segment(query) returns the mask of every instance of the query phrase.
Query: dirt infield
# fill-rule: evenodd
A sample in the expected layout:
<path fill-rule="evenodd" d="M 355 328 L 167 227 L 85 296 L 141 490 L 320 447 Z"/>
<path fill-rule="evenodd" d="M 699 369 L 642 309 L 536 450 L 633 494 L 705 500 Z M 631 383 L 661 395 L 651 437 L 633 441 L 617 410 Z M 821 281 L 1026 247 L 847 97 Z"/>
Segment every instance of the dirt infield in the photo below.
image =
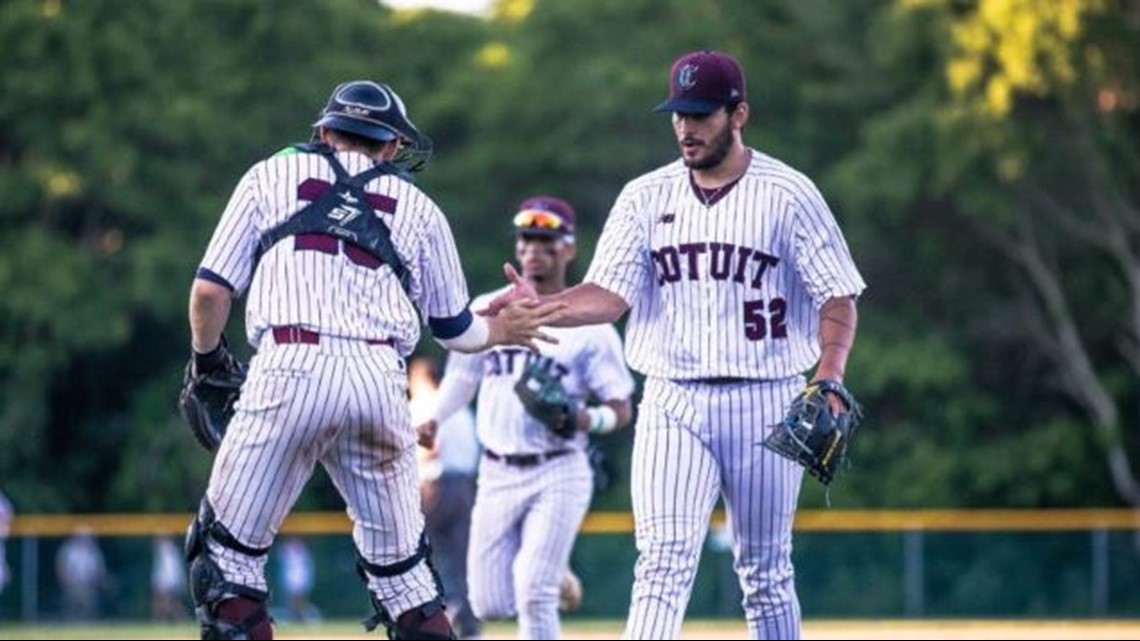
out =
<path fill-rule="evenodd" d="M 912 621 L 880 620 L 806 621 L 804 627 L 804 640 L 877 639 L 887 640 L 980 639 L 1078 639 L 1084 641 L 1107 639 L 1140 639 L 1140 619 L 1111 621 L 1097 620 L 1004 621 L 976 620 L 920 620 Z M 1 639 L 197 639 L 195 623 L 187 621 L 184 625 L 164 626 L 141 624 L 69 625 L 0 625 Z M 364 634 L 358 623 L 331 622 L 309 627 L 281 625 L 276 638 L 290 640 L 313 639 L 383 639 L 383 634 Z M 680 639 L 748 639 L 743 621 L 693 621 L 684 626 Z M 622 621 L 591 621 L 571 620 L 564 623 L 563 639 L 620 639 Z M 517 638 L 512 624 L 496 623 L 487 627 L 485 639 L 512 639 Z"/>

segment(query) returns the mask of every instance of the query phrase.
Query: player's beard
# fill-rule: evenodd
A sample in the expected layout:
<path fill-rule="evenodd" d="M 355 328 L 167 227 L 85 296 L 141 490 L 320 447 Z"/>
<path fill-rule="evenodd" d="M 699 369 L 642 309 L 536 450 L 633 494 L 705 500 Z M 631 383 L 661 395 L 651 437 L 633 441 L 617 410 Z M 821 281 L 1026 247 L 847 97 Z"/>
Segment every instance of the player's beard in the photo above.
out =
<path fill-rule="evenodd" d="M 706 156 L 683 160 L 688 168 L 698 170 L 708 170 L 719 166 L 726 158 L 733 144 L 733 132 L 730 120 L 717 135 L 706 145 L 708 152 Z"/>

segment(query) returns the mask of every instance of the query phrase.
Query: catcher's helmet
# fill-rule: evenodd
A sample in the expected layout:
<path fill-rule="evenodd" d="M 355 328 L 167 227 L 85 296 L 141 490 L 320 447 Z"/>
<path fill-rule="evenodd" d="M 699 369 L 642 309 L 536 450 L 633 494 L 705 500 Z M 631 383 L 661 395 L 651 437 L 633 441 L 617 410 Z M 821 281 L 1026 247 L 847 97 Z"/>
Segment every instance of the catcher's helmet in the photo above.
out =
<path fill-rule="evenodd" d="M 357 80 L 340 84 L 333 91 L 319 118 L 312 126 L 347 132 L 383 142 L 399 139 L 404 143 L 394 162 L 409 171 L 417 171 L 425 164 L 432 151 L 432 141 L 417 129 L 408 118 L 406 107 L 398 95 L 387 84 L 364 80 Z"/>

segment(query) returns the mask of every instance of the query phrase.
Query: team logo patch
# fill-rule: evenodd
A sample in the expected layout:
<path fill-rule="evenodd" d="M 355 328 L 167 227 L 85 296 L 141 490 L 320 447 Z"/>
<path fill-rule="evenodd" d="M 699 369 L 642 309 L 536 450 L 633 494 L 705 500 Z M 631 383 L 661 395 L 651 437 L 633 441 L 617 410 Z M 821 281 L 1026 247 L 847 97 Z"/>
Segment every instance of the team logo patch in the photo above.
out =
<path fill-rule="evenodd" d="M 658 216 L 657 222 L 663 224 L 671 224 L 675 222 L 675 214 L 670 212 L 671 213 L 663 213 Z"/>
<path fill-rule="evenodd" d="M 326 215 L 340 225 L 345 225 L 362 214 L 361 208 L 357 206 L 360 200 L 347 191 L 338 194 L 342 200 L 342 204 L 334 208 Z"/>
<path fill-rule="evenodd" d="M 681 88 L 687 90 L 695 87 L 697 83 L 696 78 L 696 74 L 698 70 L 698 66 L 691 64 L 686 64 L 677 71 L 677 85 Z"/>

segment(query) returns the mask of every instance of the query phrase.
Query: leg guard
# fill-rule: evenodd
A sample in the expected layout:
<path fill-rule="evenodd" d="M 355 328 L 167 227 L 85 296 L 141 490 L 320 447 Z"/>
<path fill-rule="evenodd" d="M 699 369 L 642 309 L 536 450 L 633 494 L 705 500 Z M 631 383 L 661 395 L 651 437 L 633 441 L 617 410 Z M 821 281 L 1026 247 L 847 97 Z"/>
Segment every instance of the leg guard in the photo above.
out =
<path fill-rule="evenodd" d="M 187 533 L 185 552 L 189 567 L 189 585 L 200 627 L 201 639 L 234 640 L 257 639 L 272 639 L 271 619 L 266 608 L 269 593 L 227 581 L 221 569 L 212 557 L 207 542 L 212 540 L 231 550 L 251 556 L 260 556 L 268 553 L 268 548 L 260 549 L 243 545 L 218 521 L 209 502 L 203 499 L 197 518 L 191 523 Z"/>
<path fill-rule="evenodd" d="M 369 590 L 369 596 L 376 614 L 363 621 L 366 630 L 371 631 L 383 623 L 391 640 L 419 639 L 436 640 L 456 639 L 443 605 L 443 588 L 437 572 L 431 562 L 430 554 L 431 549 L 426 537 L 421 535 L 421 541 L 416 553 L 406 559 L 387 565 L 374 564 L 366 560 L 358 550 L 357 571 L 362 580 L 368 585 L 369 576 L 384 577 L 396 576 L 405 573 L 422 561 L 426 563 L 431 571 L 439 596 L 431 601 L 401 614 L 395 620 L 377 597 Z"/>

